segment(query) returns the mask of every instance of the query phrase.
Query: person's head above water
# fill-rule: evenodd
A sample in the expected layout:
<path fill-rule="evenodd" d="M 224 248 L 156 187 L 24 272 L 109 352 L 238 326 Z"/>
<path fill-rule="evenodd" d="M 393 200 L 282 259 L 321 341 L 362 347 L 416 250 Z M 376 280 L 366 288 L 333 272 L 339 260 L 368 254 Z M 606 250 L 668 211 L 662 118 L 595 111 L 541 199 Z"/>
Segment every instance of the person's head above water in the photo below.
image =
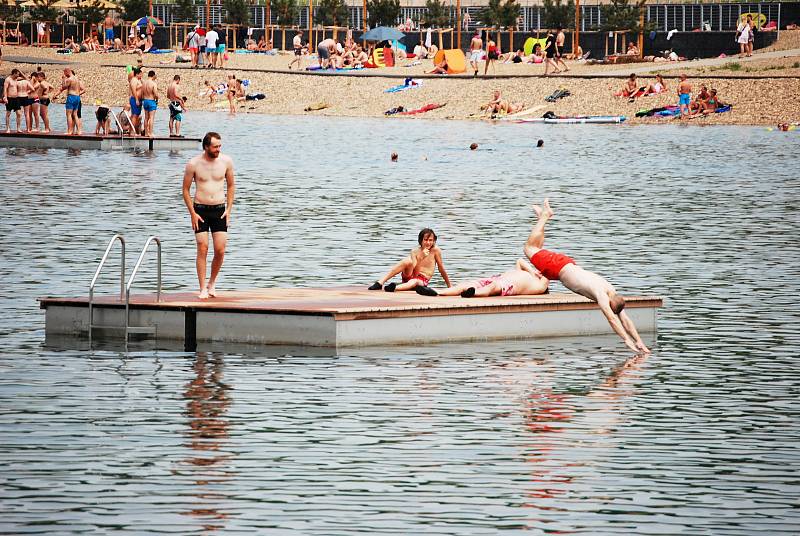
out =
<path fill-rule="evenodd" d="M 428 228 L 424 228 L 419 232 L 418 239 L 419 246 L 423 246 L 423 242 L 433 239 L 431 245 L 435 244 L 437 237 L 435 233 L 432 229 Z"/>
<path fill-rule="evenodd" d="M 543 147 L 544 143 L 545 142 L 541 139 L 540 138 L 537 142 L 537 147 Z"/>

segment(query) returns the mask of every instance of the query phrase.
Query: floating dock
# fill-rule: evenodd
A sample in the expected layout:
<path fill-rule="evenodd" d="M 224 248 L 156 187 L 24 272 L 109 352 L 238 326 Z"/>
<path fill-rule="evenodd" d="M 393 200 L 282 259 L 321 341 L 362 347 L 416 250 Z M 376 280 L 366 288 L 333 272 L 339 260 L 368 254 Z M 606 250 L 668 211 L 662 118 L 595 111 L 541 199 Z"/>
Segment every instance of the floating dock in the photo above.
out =
<path fill-rule="evenodd" d="M 133 149 L 149 151 L 160 150 L 200 150 L 201 142 L 200 138 L 162 137 L 132 137 L 84 135 L 77 136 L 60 133 L 34 133 L 0 132 L 0 147 L 46 148 L 63 149 L 107 150 L 118 149 Z"/>
<path fill-rule="evenodd" d="M 412 344 L 608 334 L 613 332 L 595 303 L 573 293 L 552 293 L 548 295 L 481 298 L 425 297 L 412 292 L 369 291 L 360 286 L 327 288 L 276 288 L 218 292 L 218 297 L 200 301 L 194 292 L 162 294 L 159 302 L 154 294 L 131 295 L 130 300 L 130 324 L 134 329 L 155 328 L 155 338 L 183 341 L 186 351 L 195 351 L 198 342 L 333 347 Z M 40 307 L 46 311 L 46 336 L 88 336 L 89 316 L 89 297 L 76 298 L 40 297 Z M 107 327 L 93 330 L 94 337 L 124 337 L 125 302 L 117 296 L 103 296 L 94 299 L 93 324 Z M 641 332 L 656 332 L 657 309 L 663 305 L 661 298 L 650 296 L 626 296 L 626 310 Z"/>

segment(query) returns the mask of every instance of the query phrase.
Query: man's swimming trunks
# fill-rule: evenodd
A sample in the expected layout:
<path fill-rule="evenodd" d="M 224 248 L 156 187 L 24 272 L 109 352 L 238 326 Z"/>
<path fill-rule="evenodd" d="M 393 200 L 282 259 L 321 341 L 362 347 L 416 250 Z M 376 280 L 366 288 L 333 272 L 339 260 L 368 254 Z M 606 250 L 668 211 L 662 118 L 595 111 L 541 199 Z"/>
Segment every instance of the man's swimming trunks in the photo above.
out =
<path fill-rule="evenodd" d="M 114 32 L 113 28 L 106 28 L 105 31 L 105 40 L 108 41 L 113 41 L 114 39 Z"/>
<path fill-rule="evenodd" d="M 501 290 L 501 296 L 505 296 L 514 295 L 513 288 L 513 284 L 510 284 L 506 279 L 502 278 L 502 274 L 498 274 L 485 279 L 478 280 L 475 288 L 482 288 L 491 285 L 492 283 L 496 283 L 500 286 Z"/>
<path fill-rule="evenodd" d="M 183 107 L 181 101 L 171 101 L 169 105 L 170 119 L 177 119 L 179 122 L 182 118 Z"/>
<path fill-rule="evenodd" d="M 194 211 L 204 220 L 198 223 L 198 228 L 194 233 L 208 232 L 209 230 L 213 233 L 218 232 L 227 232 L 227 217 L 222 217 L 226 208 L 226 204 L 212 205 L 198 204 L 194 202 Z"/>
<path fill-rule="evenodd" d="M 110 109 L 107 107 L 103 106 L 99 106 L 96 110 L 95 115 L 96 115 L 96 119 L 100 122 L 105 122 L 108 117 Z"/>
<path fill-rule="evenodd" d="M 137 104 L 136 100 L 132 95 L 129 99 L 130 106 L 131 110 L 131 115 L 134 116 L 140 116 L 142 111 L 141 105 Z"/>
<path fill-rule="evenodd" d="M 20 110 L 21 108 L 18 97 L 7 97 L 6 111 L 11 112 Z"/>
<path fill-rule="evenodd" d="M 567 256 L 543 249 L 541 249 L 530 258 L 531 262 L 536 269 L 540 271 L 544 277 L 550 280 L 558 280 L 560 271 L 568 264 L 575 264 L 575 260 Z"/>
<path fill-rule="evenodd" d="M 423 286 L 427 286 L 429 282 L 430 278 L 418 272 L 408 277 L 407 278 L 405 274 L 401 274 L 402 279 L 403 283 L 407 282 L 413 279 L 417 279 L 421 282 Z"/>
<path fill-rule="evenodd" d="M 142 102 L 142 107 L 145 111 L 152 112 L 156 111 L 157 109 L 157 103 L 155 100 L 151 99 L 143 99 Z"/>
<path fill-rule="evenodd" d="M 684 105 L 689 106 L 691 102 L 691 96 L 690 94 L 682 93 L 679 97 L 679 105 Z"/>
<path fill-rule="evenodd" d="M 80 109 L 81 99 L 79 95 L 75 95 L 69 94 L 67 97 L 65 104 L 65 108 L 67 111 L 71 111 L 75 110 L 76 111 Z"/>

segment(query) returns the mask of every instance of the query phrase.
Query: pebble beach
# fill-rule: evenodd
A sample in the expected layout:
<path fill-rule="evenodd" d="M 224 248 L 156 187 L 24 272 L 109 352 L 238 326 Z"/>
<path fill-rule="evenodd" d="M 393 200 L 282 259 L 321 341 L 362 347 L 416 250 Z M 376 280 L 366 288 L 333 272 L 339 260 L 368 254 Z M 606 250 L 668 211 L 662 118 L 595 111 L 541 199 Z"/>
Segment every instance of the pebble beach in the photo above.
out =
<path fill-rule="evenodd" d="M 432 119 L 489 119 L 480 109 L 481 104 L 488 102 L 497 88 L 505 99 L 530 111 L 533 118 L 551 110 L 557 115 L 625 115 L 630 122 L 645 124 L 674 123 L 674 118 L 635 117 L 636 111 L 677 104 L 676 89 L 679 73 L 688 74 L 696 92 L 701 84 L 716 88 L 722 102 L 734 104 L 731 112 L 693 118 L 695 124 L 771 125 L 800 122 L 800 56 L 794 55 L 800 31 L 788 32 L 779 42 L 787 51 L 779 57 L 760 60 L 757 53 L 746 63 L 734 57 L 722 65 L 704 67 L 693 62 L 659 71 L 663 64 L 648 64 L 653 73 L 639 75 L 641 86 L 651 81 L 656 72 L 662 72 L 669 91 L 631 101 L 614 95 L 624 84 L 623 72 L 632 65 L 589 65 L 579 62 L 566 62 L 571 70 L 563 75 L 543 77 L 544 65 L 496 63 L 489 68 L 489 77 L 483 77 L 483 64 L 478 77 L 467 74 L 422 78 L 423 73 L 433 67 L 430 59 L 408 66 L 412 61 L 401 62 L 399 67 L 363 70 L 335 76 L 287 69 L 292 53 L 273 55 L 232 53 L 224 70 L 195 69 L 174 62 L 174 54 L 144 55 L 144 67 L 157 73 L 162 94 L 175 74 L 181 74 L 183 91 L 189 98 L 187 121 L 193 109 L 228 112 L 228 102 L 223 98 L 213 104 L 199 95 L 205 80 L 217 86 L 230 73 L 250 81 L 248 93 L 264 93 L 265 100 L 241 102 L 238 113 L 291 114 L 367 117 L 383 116 L 385 111 L 401 106 L 408 110 L 434 103 L 446 106 L 413 117 Z M 51 83 L 58 83 L 63 67 L 73 67 L 88 89 L 83 102 L 121 107 L 127 99 L 125 66 L 136 63 L 136 55 L 117 53 L 84 53 L 64 56 L 46 48 L 3 46 L 5 60 L 0 67 L 0 76 L 5 76 L 15 67 L 29 73 L 41 65 Z M 402 83 L 405 77 L 421 77 L 420 87 L 397 93 L 384 93 L 386 89 Z M 567 88 L 571 95 L 555 102 L 546 102 L 545 98 L 560 88 Z M 314 64 L 314 60 L 304 59 L 303 67 Z M 26 63 L 8 60 L 16 58 L 25 58 Z M 309 107 L 322 109 L 305 111 Z"/>

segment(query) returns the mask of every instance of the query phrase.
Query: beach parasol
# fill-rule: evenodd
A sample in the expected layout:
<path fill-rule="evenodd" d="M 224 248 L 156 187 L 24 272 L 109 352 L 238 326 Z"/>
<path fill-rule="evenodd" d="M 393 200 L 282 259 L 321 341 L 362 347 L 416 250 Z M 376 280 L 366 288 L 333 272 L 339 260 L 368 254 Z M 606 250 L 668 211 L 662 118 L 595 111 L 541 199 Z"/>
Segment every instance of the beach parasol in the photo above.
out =
<path fill-rule="evenodd" d="M 152 16 L 144 16 L 134 21 L 133 24 L 138 27 L 146 26 L 149 22 L 154 25 L 159 25 L 164 23 L 157 18 Z"/>
<path fill-rule="evenodd" d="M 367 41 L 390 41 L 402 39 L 406 35 L 392 27 L 379 26 L 368 31 L 362 35 L 362 40 Z"/>

